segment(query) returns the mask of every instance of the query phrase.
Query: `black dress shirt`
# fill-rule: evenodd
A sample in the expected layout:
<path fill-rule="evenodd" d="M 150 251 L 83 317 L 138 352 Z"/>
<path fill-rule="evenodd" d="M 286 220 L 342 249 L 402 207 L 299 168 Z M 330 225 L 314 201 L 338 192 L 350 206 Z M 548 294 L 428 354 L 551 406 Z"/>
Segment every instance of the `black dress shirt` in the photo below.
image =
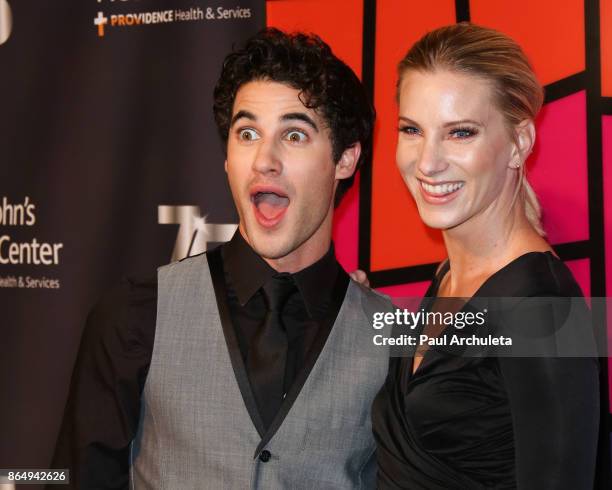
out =
<path fill-rule="evenodd" d="M 70 468 L 72 484 L 79 488 L 128 488 L 129 446 L 136 434 L 141 413 L 141 397 L 151 359 L 155 333 L 157 300 L 157 276 L 145 279 L 127 278 L 101 299 L 88 316 L 72 379 L 69 397 L 52 468 Z M 288 348 L 285 390 L 290 388 L 300 370 L 306 366 L 306 360 L 318 355 L 331 327 L 339 309 L 339 302 L 334 300 L 334 288 L 345 273 L 335 259 L 332 246 L 329 251 L 314 264 L 292 275 L 297 288 L 287 301 L 282 314 L 283 324 L 287 325 Z M 266 315 L 266 305 L 261 287 L 277 272 L 252 250 L 238 231 L 231 241 L 221 246 L 227 305 L 244 362 L 254 334 Z"/>

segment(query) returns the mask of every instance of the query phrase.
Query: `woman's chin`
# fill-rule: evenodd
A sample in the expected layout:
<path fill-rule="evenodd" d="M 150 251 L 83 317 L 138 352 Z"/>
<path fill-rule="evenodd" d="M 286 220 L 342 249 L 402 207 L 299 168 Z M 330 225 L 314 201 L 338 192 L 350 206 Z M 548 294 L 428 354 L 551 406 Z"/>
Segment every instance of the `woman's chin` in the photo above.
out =
<path fill-rule="evenodd" d="M 449 229 L 454 227 L 460 223 L 460 221 L 454 217 L 448 216 L 433 215 L 429 213 L 420 214 L 420 218 L 427 227 L 438 230 L 444 230 Z"/>

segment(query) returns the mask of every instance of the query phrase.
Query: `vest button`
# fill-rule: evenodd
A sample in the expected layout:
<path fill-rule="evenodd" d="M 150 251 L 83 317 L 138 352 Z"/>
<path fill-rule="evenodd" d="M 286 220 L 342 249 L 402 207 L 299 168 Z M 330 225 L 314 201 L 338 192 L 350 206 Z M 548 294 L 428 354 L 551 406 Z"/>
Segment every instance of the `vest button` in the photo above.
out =
<path fill-rule="evenodd" d="M 259 457 L 260 461 L 265 463 L 269 461 L 271 458 L 271 454 L 268 450 L 264 450 L 260 453 Z"/>

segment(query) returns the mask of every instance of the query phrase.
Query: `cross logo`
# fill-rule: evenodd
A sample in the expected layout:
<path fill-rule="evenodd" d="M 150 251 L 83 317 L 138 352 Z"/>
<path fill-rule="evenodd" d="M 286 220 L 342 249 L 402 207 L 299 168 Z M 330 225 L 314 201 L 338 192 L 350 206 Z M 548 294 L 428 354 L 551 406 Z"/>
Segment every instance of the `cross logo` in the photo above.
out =
<path fill-rule="evenodd" d="M 229 241 L 237 228 L 237 224 L 215 224 L 206 222 L 206 217 L 201 216 L 200 208 L 197 206 L 171 206 L 163 205 L 158 207 L 158 224 L 176 224 L 180 225 L 171 260 L 176 261 L 188 256 L 198 254 L 207 250 L 208 243 L 217 243 Z"/>
<path fill-rule="evenodd" d="M 104 27 L 107 23 L 109 19 L 104 16 L 103 12 L 99 11 L 96 18 L 94 18 L 94 25 L 98 27 L 98 35 L 99 37 L 103 37 L 105 33 L 104 32 Z"/>
<path fill-rule="evenodd" d="M 10 6 L 6 0 L 0 0 L 0 45 L 6 42 L 10 36 L 12 29 L 12 16 Z"/>

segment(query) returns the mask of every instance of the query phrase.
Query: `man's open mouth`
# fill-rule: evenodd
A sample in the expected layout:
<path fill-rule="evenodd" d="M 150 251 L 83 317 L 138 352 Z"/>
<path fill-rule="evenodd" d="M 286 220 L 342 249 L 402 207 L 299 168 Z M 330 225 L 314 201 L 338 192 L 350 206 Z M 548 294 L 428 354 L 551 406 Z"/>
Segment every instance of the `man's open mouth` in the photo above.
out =
<path fill-rule="evenodd" d="M 260 189 L 251 193 L 251 200 L 254 205 L 256 218 L 262 225 L 267 227 L 276 225 L 280 221 L 287 209 L 290 201 L 287 195 L 281 189 Z"/>

